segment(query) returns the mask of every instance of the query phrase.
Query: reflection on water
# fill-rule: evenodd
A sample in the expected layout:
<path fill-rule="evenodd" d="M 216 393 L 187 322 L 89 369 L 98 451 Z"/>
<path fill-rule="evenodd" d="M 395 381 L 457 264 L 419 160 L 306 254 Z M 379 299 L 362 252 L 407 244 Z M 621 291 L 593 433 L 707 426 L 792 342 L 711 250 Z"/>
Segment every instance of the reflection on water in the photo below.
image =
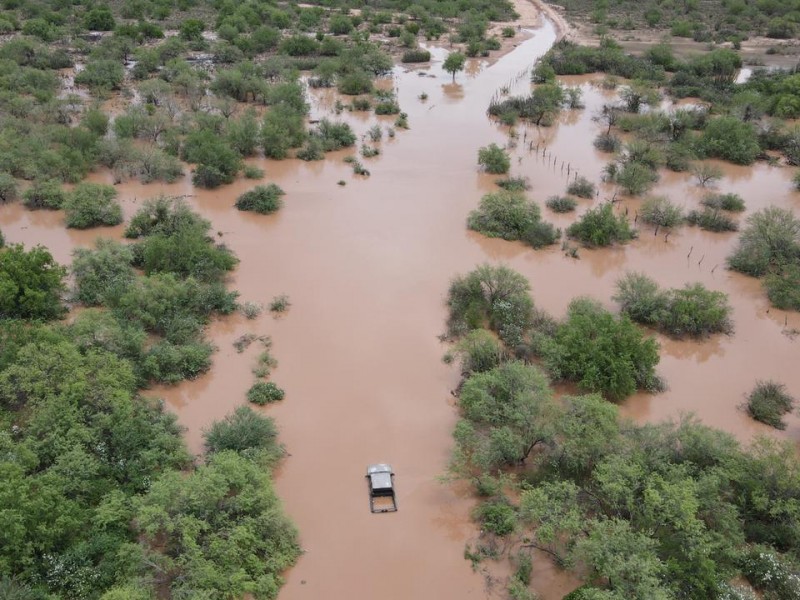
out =
<path fill-rule="evenodd" d="M 193 452 L 201 451 L 202 430 L 244 402 L 258 351 L 255 346 L 239 355 L 231 344 L 244 333 L 271 335 L 278 364 L 272 379 L 286 390 L 286 400 L 264 410 L 275 417 L 290 455 L 279 471 L 276 485 L 300 531 L 306 553 L 288 575 L 280 598 L 484 598 L 484 581 L 463 558 L 463 545 L 477 534 L 468 516 L 474 501 L 464 489 L 436 481 L 446 468 L 456 416 L 450 392 L 458 382 L 458 368 L 441 363 L 446 348 L 437 340 L 445 319 L 443 302 L 450 279 L 486 261 L 507 264 L 529 278 L 536 304 L 560 318 L 571 298 L 587 294 L 613 309 L 614 282 L 626 270 L 644 271 L 666 288 L 697 282 L 729 294 L 736 332 L 699 342 L 658 338 L 662 345 L 661 371 L 670 389 L 661 395 L 636 394 L 623 405 L 623 413 L 650 422 L 693 410 L 702 420 L 746 439 L 765 429 L 749 420 L 737 407 L 757 379 L 776 378 L 799 395 L 798 344 L 782 333 L 788 327 L 800 328 L 800 316 L 770 309 L 758 282 L 725 270 L 725 258 L 736 243 L 736 234 L 714 234 L 686 227 L 667 234 L 642 227 L 640 238 L 626 247 L 580 251 L 578 260 L 565 256 L 558 245 L 537 252 L 517 243 L 487 239 L 465 229 L 466 217 L 496 178 L 477 172 L 477 149 L 490 143 L 508 144 L 508 130 L 485 117 L 489 99 L 507 84 L 513 94 L 527 93 L 529 79 L 520 76 L 555 38 L 549 23 L 498 62 L 473 61 L 455 80 L 440 67 L 446 53 L 435 50 L 432 65 L 410 70 L 398 67 L 384 85 L 395 89 L 412 128 L 378 142 L 380 156 L 362 160 L 373 176 L 359 178 L 342 159 L 357 150 L 340 151 L 319 162 L 250 160 L 286 191 L 285 206 L 277 215 L 265 216 L 236 212 L 233 201 L 257 182 L 241 180 L 216 191 L 194 190 L 188 176 L 174 185 L 117 185 L 127 217 L 145 199 L 161 192 L 186 196 L 242 261 L 230 281 L 245 301 L 267 303 L 276 295 L 287 294 L 293 306 L 279 321 L 265 313 L 251 322 L 237 315 L 216 321 L 207 332 L 218 348 L 211 373 L 194 381 L 154 390 L 178 416 Z M 590 142 L 603 127 L 591 119 L 612 96 L 592 83 L 596 77 L 569 78 L 582 89 L 586 110 L 566 112 L 551 129 L 517 125 L 511 175 L 528 177 L 545 219 L 564 229 L 576 215 L 555 215 L 543 206 L 548 196 L 562 193 L 576 172 L 599 184 L 607 156 L 595 150 Z M 90 245 L 95 236 L 120 237 L 122 227 L 78 232 L 64 229 L 62 212 L 28 212 L 18 204 L 0 207 L 0 227 L 9 242 L 46 243 L 60 262 L 68 262 L 73 247 Z M 715 190 L 742 194 L 751 212 L 770 203 L 798 210 L 800 196 L 792 190 L 790 170 L 759 164 L 751 168 L 723 165 L 726 175 Z M 363 476 L 366 463 L 389 461 L 395 469 L 400 512 L 390 515 L 370 515 Z M 575 584 L 539 556 L 534 558 L 535 588 L 545 600 L 558 599 Z M 704 195 L 688 174 L 664 174 L 656 191 L 691 209 Z M 360 137 L 375 123 L 390 127 L 395 119 L 345 111 L 338 117 L 349 122 Z M 338 96 L 331 90 L 311 90 L 312 116 L 331 116 Z M 599 198 L 579 201 L 578 214 L 616 195 L 613 187 L 601 184 Z M 616 197 L 615 210 L 634 216 L 642 200 Z M 783 437 L 800 439 L 800 419 L 792 416 Z M 110 174 L 98 173 L 92 179 L 111 182 Z"/>

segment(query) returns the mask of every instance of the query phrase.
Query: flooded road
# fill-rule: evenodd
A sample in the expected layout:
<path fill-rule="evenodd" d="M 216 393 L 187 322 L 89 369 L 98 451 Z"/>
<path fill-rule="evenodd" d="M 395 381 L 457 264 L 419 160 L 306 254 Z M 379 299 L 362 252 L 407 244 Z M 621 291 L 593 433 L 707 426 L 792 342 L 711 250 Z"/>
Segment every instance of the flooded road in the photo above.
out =
<path fill-rule="evenodd" d="M 516 243 L 488 239 L 466 230 L 466 217 L 497 178 L 477 172 L 477 149 L 490 143 L 508 144 L 508 131 L 484 116 L 490 98 L 506 85 L 513 94 L 529 90 L 528 67 L 555 41 L 555 29 L 549 21 L 498 62 L 474 61 L 455 80 L 440 68 L 446 51 L 434 49 L 434 64 L 416 71 L 398 68 L 386 87 L 394 87 L 412 128 L 377 142 L 381 155 L 360 161 L 372 172 L 369 179 L 354 175 L 342 158 L 354 152 L 338 152 L 319 162 L 252 160 L 266 171 L 264 182 L 275 182 L 286 191 L 284 209 L 269 217 L 235 211 L 234 199 L 255 184 L 244 179 L 216 191 L 193 190 L 188 178 L 174 185 L 117 185 L 127 217 L 143 200 L 161 192 L 186 196 L 242 261 L 229 282 L 243 300 L 267 304 L 275 295 L 288 294 L 292 308 L 278 320 L 266 312 L 251 322 L 238 315 L 212 323 L 207 335 L 218 347 L 211 372 L 197 380 L 148 392 L 163 397 L 185 427 L 191 451 L 201 453 L 203 429 L 244 402 L 259 349 L 257 343 L 239 355 L 232 342 L 246 332 L 271 336 L 278 365 L 270 378 L 287 391 L 285 400 L 264 410 L 276 419 L 289 455 L 277 474 L 277 489 L 299 530 L 305 554 L 288 574 L 280 599 L 425 598 L 485 598 L 484 578 L 463 558 L 464 545 L 478 533 L 468 517 L 474 502 L 465 488 L 437 481 L 446 469 L 456 415 L 452 393 L 459 371 L 440 360 L 447 349 L 437 338 L 445 324 L 444 298 L 451 278 L 483 262 L 504 263 L 528 277 L 536 304 L 560 318 L 575 295 L 591 295 L 613 309 L 614 282 L 627 270 L 645 271 L 663 286 L 673 287 L 696 281 L 729 294 L 736 334 L 693 343 L 662 339 L 660 372 L 670 385 L 665 394 L 632 396 L 622 410 L 639 421 L 656 421 L 693 410 L 704 422 L 732 432 L 745 441 L 765 429 L 737 408 L 757 379 L 777 378 L 800 397 L 800 347 L 787 331 L 800 328 L 800 315 L 770 309 L 759 282 L 725 270 L 723 261 L 735 244 L 736 234 L 714 234 L 683 226 L 666 238 L 642 227 L 639 239 L 625 247 L 580 251 L 580 260 L 566 257 L 558 245 L 538 252 Z M 528 176 L 533 186 L 528 195 L 542 205 L 544 218 L 564 229 L 576 215 L 555 215 L 543 206 L 548 196 L 563 193 L 569 176 L 559 168 L 562 160 L 596 183 L 608 158 L 590 144 L 601 127 L 591 118 L 611 96 L 586 77 L 564 80 L 583 89 L 586 109 L 565 112 L 553 128 L 517 127 L 518 141 L 512 152 L 512 175 Z M 78 233 L 63 228 L 62 213 L 28 212 L 19 205 L 0 206 L 0 227 L 9 242 L 44 243 L 65 264 L 75 246 L 88 246 L 96 235 L 119 237 L 120 227 Z M 791 188 L 791 170 L 760 164 L 750 169 L 723 165 L 726 175 L 716 189 L 740 193 L 747 203 L 747 214 L 770 203 L 800 211 L 800 195 Z M 369 513 L 364 470 L 373 462 L 391 462 L 397 475 L 399 513 L 378 516 Z M 656 191 L 691 209 L 704 194 L 688 175 L 664 174 Z M 534 587 L 544 600 L 558 600 L 574 584 L 538 561 Z M 375 123 L 390 127 L 395 118 L 344 112 L 340 115 L 362 136 Z M 311 91 L 314 117 L 335 110 L 329 93 Z M 613 195 L 614 189 L 602 185 L 599 199 L 580 201 L 579 213 Z M 800 419 L 791 415 L 787 430 L 776 435 L 800 440 Z M 641 200 L 625 200 L 616 206 L 633 214 Z M 554 159 L 528 149 L 531 142 L 547 147 Z M 111 183 L 110 174 L 98 172 L 92 179 Z"/>

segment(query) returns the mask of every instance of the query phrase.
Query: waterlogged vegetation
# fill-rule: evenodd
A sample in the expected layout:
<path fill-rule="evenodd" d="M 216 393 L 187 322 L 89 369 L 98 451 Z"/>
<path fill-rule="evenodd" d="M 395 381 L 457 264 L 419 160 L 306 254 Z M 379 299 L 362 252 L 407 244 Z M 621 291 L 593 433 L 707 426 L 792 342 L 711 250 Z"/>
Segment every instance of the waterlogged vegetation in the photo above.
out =
<path fill-rule="evenodd" d="M 203 339 L 203 325 L 211 315 L 235 309 L 235 294 L 224 289 L 223 278 L 236 260 L 207 236 L 209 225 L 181 202 L 161 197 L 146 204 L 129 225 L 127 235 L 138 240 L 130 245 L 99 239 L 95 249 L 77 249 L 73 262 L 74 287 L 71 298 L 87 307 L 69 324 L 56 321 L 65 314 L 66 268 L 55 263 L 46 248 L 15 245 L 0 250 L 0 419 L 4 428 L 0 507 L 7 520 L 0 551 L 4 593 L 16 597 L 150 598 L 167 591 L 173 598 L 190 596 L 276 598 L 283 572 L 299 554 L 296 530 L 283 515 L 268 472 L 282 454 L 272 420 L 242 408 L 206 433 L 207 455 L 195 464 L 187 452 L 174 417 L 164 412 L 162 402 L 139 395 L 150 381 L 176 382 L 207 370 L 212 347 Z"/>
<path fill-rule="evenodd" d="M 542 221 L 541 212 L 537 204 L 527 200 L 523 192 L 501 190 L 501 191 L 486 195 L 482 198 L 478 209 L 470 214 L 468 220 L 468 228 L 479 232 L 489 237 L 497 237 L 507 240 L 520 240 L 534 248 L 538 248 L 553 244 L 560 238 L 560 231 L 547 222 Z"/>
<path fill-rule="evenodd" d="M 575 299 L 564 322 L 558 323 L 534 308 L 524 278 L 505 267 L 482 266 L 450 283 L 448 331 L 464 376 L 457 395 L 461 417 L 455 429 L 451 474 L 471 481 L 482 500 L 473 515 L 483 528 L 479 540 L 465 549 L 465 556 L 474 562 L 509 557 L 519 568 L 506 582 L 512 598 L 529 598 L 531 549 L 538 549 L 586 582 L 566 598 L 660 598 L 693 597 L 746 598 L 755 590 L 771 598 L 793 598 L 800 589 L 795 571 L 798 543 L 793 534 L 792 499 L 800 495 L 800 478 L 792 445 L 761 437 L 745 448 L 728 435 L 687 416 L 676 422 L 639 426 L 621 418 L 609 400 L 624 397 L 637 387 L 636 376 L 656 382 L 652 368 L 658 361 L 658 346 L 625 317 L 616 317 L 589 299 Z M 594 394 L 557 395 L 550 382 L 568 375 Z M 756 409 L 779 417 L 791 408 L 792 401 L 755 400 Z M 675 291 L 663 292 L 641 275 L 636 282 L 648 284 L 649 297 L 668 300 Z M 777 384 L 760 384 L 756 391 L 772 393 Z M 616 385 L 629 377 L 630 386 Z M 522 331 L 513 324 L 527 324 Z"/>

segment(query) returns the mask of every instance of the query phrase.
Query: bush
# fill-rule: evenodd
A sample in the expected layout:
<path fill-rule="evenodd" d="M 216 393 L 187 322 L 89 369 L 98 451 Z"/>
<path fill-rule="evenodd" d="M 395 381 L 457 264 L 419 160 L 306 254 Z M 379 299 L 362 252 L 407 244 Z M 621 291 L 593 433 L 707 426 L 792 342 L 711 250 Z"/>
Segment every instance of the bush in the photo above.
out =
<path fill-rule="evenodd" d="M 65 289 L 63 280 L 66 275 L 66 269 L 55 262 L 49 251 L 41 246 L 37 246 L 26 252 L 22 245 L 12 245 L 0 249 L 0 319 L 42 319 L 46 320 L 60 318 L 66 311 L 61 302 L 61 296 Z"/>
<path fill-rule="evenodd" d="M 596 191 L 595 185 L 583 177 L 579 177 L 567 186 L 567 193 L 581 198 L 590 199 L 594 198 Z"/>
<path fill-rule="evenodd" d="M 99 226 L 112 226 L 120 224 L 123 220 L 122 208 L 115 199 L 117 194 L 116 188 L 107 185 L 90 183 L 80 183 L 68 195 L 64 204 L 65 216 L 67 227 L 83 229 Z"/>
<path fill-rule="evenodd" d="M 379 102 L 375 105 L 375 115 L 394 115 L 400 113 L 400 107 L 394 99 L 390 99 Z"/>
<path fill-rule="evenodd" d="M 645 338 L 640 329 L 625 315 L 616 317 L 601 307 L 596 301 L 585 298 L 577 298 L 570 303 L 566 321 L 558 326 L 555 335 L 542 344 L 542 353 L 545 364 L 553 377 L 573 381 L 586 390 L 600 392 L 610 400 L 619 401 L 634 393 L 638 389 L 658 389 L 660 384 L 654 369 L 659 362 L 658 343 L 651 338 Z"/>
<path fill-rule="evenodd" d="M 639 212 L 640 216 L 644 222 L 657 227 L 671 228 L 683 223 L 683 216 L 681 208 L 674 204 L 665 197 L 658 196 L 648 198 L 643 202 Z"/>
<path fill-rule="evenodd" d="M 346 95 L 359 95 L 369 93 L 373 90 L 372 77 L 364 71 L 358 70 L 338 77 L 337 89 L 340 93 Z"/>
<path fill-rule="evenodd" d="M 786 392 L 784 385 L 771 381 L 759 381 L 747 397 L 747 409 L 750 416 L 756 420 L 778 429 L 785 429 L 786 425 L 782 417 L 791 411 L 796 401 Z"/>
<path fill-rule="evenodd" d="M 124 79 L 124 70 L 121 64 L 114 60 L 92 60 L 87 63 L 84 69 L 75 76 L 74 80 L 77 85 L 86 85 L 94 91 L 99 91 L 104 92 L 112 90 L 119 90 Z"/>
<path fill-rule="evenodd" d="M 624 215 L 614 216 L 613 207 L 609 202 L 598 207 L 589 210 L 576 222 L 567 229 L 567 235 L 582 242 L 585 246 L 606 246 L 616 243 L 624 243 L 634 238 L 635 234 Z"/>
<path fill-rule="evenodd" d="M 719 117 L 709 121 L 700 139 L 699 143 L 702 150 L 707 156 L 719 158 L 738 164 L 745 165 L 752 164 L 761 152 L 757 134 L 753 126 L 734 117 Z"/>
<path fill-rule="evenodd" d="M 431 60 L 431 55 L 429 51 L 419 48 L 406 50 L 402 55 L 401 62 L 406 63 L 418 63 L 427 62 Z"/>
<path fill-rule="evenodd" d="M 285 391 L 272 382 L 257 382 L 247 391 L 247 398 L 249 402 L 259 405 L 263 405 L 283 400 Z"/>
<path fill-rule="evenodd" d="M 280 187 L 273 183 L 266 186 L 260 185 L 238 197 L 235 204 L 236 208 L 243 211 L 250 211 L 257 212 L 261 214 L 269 214 L 275 212 L 281 208 L 283 203 L 281 198 L 285 193 Z"/>
<path fill-rule="evenodd" d="M 745 202 L 738 194 L 732 193 L 726 194 L 713 194 L 705 196 L 701 201 L 701 203 L 708 208 L 716 210 L 723 210 L 731 212 L 741 212 L 745 210 Z"/>
<path fill-rule="evenodd" d="M 75 281 L 75 292 L 74 296 L 77 301 L 88 306 L 93 306 L 104 304 L 108 295 L 114 295 L 122 293 L 131 283 L 136 275 L 132 267 L 133 253 L 131 248 L 116 241 L 99 238 L 96 242 L 96 246 L 94 250 L 79 248 L 74 251 L 71 270 Z"/>
<path fill-rule="evenodd" d="M 241 454 L 256 450 L 267 450 L 277 448 L 277 430 L 272 419 L 260 415 L 247 406 L 241 406 L 223 420 L 215 422 L 204 435 L 205 445 L 210 454 L 231 450 Z"/>
<path fill-rule="evenodd" d="M 510 156 L 501 148 L 494 143 L 486 147 L 480 148 L 478 154 L 478 164 L 483 167 L 487 173 L 496 174 L 506 174 L 510 168 Z"/>
<path fill-rule="evenodd" d="M 86 12 L 84 19 L 84 25 L 88 30 L 97 31 L 113 31 L 116 25 L 112 12 L 107 6 L 98 6 Z"/>
<path fill-rule="evenodd" d="M 613 180 L 620 185 L 627 194 L 631 195 L 639 195 L 647 191 L 658 179 L 658 173 L 650 166 L 637 162 L 626 162 L 616 173 Z"/>
<path fill-rule="evenodd" d="M 23 194 L 23 204 L 28 208 L 33 210 L 42 209 L 47 209 L 54 210 L 62 208 L 66 200 L 67 195 L 62 186 L 58 181 L 52 180 L 36 180 L 31 187 L 26 190 Z"/>
<path fill-rule="evenodd" d="M 265 174 L 264 170 L 256 166 L 252 165 L 245 165 L 242 172 L 244 177 L 248 179 L 259 179 L 263 178 Z"/>
<path fill-rule="evenodd" d="M 742 572 L 745 577 L 756 589 L 769 592 L 762 597 L 771 600 L 789 600 L 800 597 L 800 578 L 785 562 L 782 556 L 770 548 L 754 547 L 742 560 Z"/>
<path fill-rule="evenodd" d="M 765 276 L 770 270 L 789 264 L 796 264 L 800 259 L 800 221 L 791 211 L 776 207 L 769 207 L 752 214 L 747 220 L 747 226 L 740 236 L 738 247 L 728 259 L 729 266 L 734 270 L 756 277 Z"/>
<path fill-rule="evenodd" d="M 686 218 L 688 224 L 698 226 L 702 229 L 715 232 L 726 232 L 738 230 L 738 224 L 726 214 L 717 210 L 706 208 L 701 211 L 694 210 L 689 212 Z"/>
<path fill-rule="evenodd" d="M 556 213 L 565 213 L 574 211 L 577 206 L 577 201 L 571 197 L 553 196 L 546 201 L 546 206 Z"/>
<path fill-rule="evenodd" d="M 522 240 L 537 248 L 555 242 L 555 235 L 553 231 L 547 232 L 547 227 L 541 228 L 541 216 L 539 208 L 535 203 L 527 201 L 522 193 L 518 192 L 502 191 L 485 195 L 481 200 L 479 208 L 471 212 L 468 218 L 468 228 L 479 232 L 490 237 L 498 237 L 508 240 Z"/>
<path fill-rule="evenodd" d="M 356 141 L 356 137 L 348 123 L 340 122 L 332 122 L 327 119 L 323 118 L 318 125 L 316 129 L 312 134 L 312 137 L 318 139 L 324 152 L 334 151 L 353 146 Z"/>

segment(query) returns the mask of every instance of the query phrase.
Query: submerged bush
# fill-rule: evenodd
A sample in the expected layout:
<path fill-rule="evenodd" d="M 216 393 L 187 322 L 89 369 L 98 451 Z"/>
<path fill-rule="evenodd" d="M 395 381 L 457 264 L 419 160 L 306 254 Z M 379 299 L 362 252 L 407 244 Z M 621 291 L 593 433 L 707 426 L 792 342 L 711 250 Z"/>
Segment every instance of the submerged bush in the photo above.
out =
<path fill-rule="evenodd" d="M 53 180 L 36 180 L 23 194 L 23 204 L 28 208 L 33 210 L 40 209 L 47 209 L 54 210 L 61 209 L 66 201 L 67 195 L 60 182 Z"/>
<path fill-rule="evenodd" d="M 500 179 L 494 181 L 501 188 L 507 191 L 514 191 L 521 192 L 530 189 L 531 185 L 527 178 L 523 177 L 508 177 Z"/>
<path fill-rule="evenodd" d="M 731 212 L 740 212 L 745 210 L 745 204 L 743 199 L 738 194 L 732 193 L 726 194 L 714 194 L 708 195 L 701 200 L 701 202 L 705 207 L 716 210 L 723 210 Z"/>
<path fill-rule="evenodd" d="M 747 226 L 740 236 L 738 247 L 728 259 L 728 264 L 732 269 L 754 277 L 764 276 L 771 270 L 789 264 L 797 264 L 800 259 L 800 221 L 791 211 L 776 207 L 768 207 L 753 214 L 746 220 Z"/>
<path fill-rule="evenodd" d="M 733 219 L 723 212 L 715 209 L 705 208 L 701 211 L 693 210 L 689 212 L 686 218 L 687 223 L 697 226 L 705 230 L 715 232 L 729 232 L 738 230 L 738 224 Z"/>
<path fill-rule="evenodd" d="M 135 275 L 132 265 L 133 261 L 133 253 L 131 248 L 116 241 L 99 238 L 96 242 L 95 250 L 79 248 L 74 251 L 71 270 L 75 280 L 75 300 L 89 306 L 104 304 L 108 296 L 120 293 L 131 284 L 134 279 Z"/>
<path fill-rule="evenodd" d="M 64 204 L 66 225 L 72 228 L 84 229 L 99 226 L 111 226 L 120 224 L 123 220 L 122 209 L 115 199 L 118 191 L 113 187 L 106 185 L 90 183 L 82 183 L 77 185 L 73 191 L 69 193 Z"/>
<path fill-rule="evenodd" d="M 237 209 L 244 211 L 250 211 L 257 212 L 261 214 L 268 214 L 278 211 L 282 206 L 282 197 L 285 193 L 280 187 L 273 183 L 265 186 L 261 185 L 239 196 L 236 201 L 235 205 Z"/>
<path fill-rule="evenodd" d="M 616 243 L 625 243 L 635 237 L 635 232 L 631 228 L 627 219 L 624 215 L 614 215 L 612 204 L 606 203 L 588 211 L 576 222 L 567 229 L 567 235 L 580 241 L 587 246 L 606 246 Z"/>
<path fill-rule="evenodd" d="M 750 416 L 756 420 L 778 429 L 785 429 L 786 425 L 782 417 L 791 411 L 795 403 L 794 399 L 786 392 L 784 385 L 771 381 L 759 381 L 747 397 L 747 409 Z"/>
<path fill-rule="evenodd" d="M 257 450 L 267 450 L 276 448 L 277 442 L 277 429 L 272 419 L 261 415 L 246 406 L 241 406 L 223 420 L 214 423 L 204 436 L 205 444 L 209 453 L 216 453 L 230 450 L 239 453 Z"/>
<path fill-rule="evenodd" d="M 455 354 L 460 358 L 462 373 L 468 373 L 488 371 L 498 366 L 504 357 L 502 345 L 495 335 L 483 328 L 478 328 L 466 334 L 455 346 Z"/>
<path fill-rule="evenodd" d="M 66 269 L 57 263 L 46 248 L 38 246 L 25 251 L 22 245 L 11 245 L 0 249 L 0 319 L 37 319 L 48 320 L 62 317 L 66 310 L 61 301 L 61 295 L 65 288 L 63 280 L 66 275 Z"/>
<path fill-rule="evenodd" d="M 485 195 L 481 200 L 479 208 L 471 212 L 468 219 L 468 227 L 490 237 L 498 237 L 508 240 L 521 240 L 536 248 L 555 243 L 559 233 L 553 227 L 541 221 L 540 208 L 534 203 L 526 200 L 525 196 L 519 192 L 502 191 Z"/>
<path fill-rule="evenodd" d="M 426 62 L 430 61 L 431 57 L 430 52 L 424 49 L 420 48 L 413 48 L 405 51 L 402 56 L 401 62 L 406 63 L 417 63 Z"/>
<path fill-rule="evenodd" d="M 556 213 L 565 213 L 574 211 L 577 206 L 577 201 L 572 198 L 564 196 L 552 196 L 546 200 L 546 206 Z"/>
<path fill-rule="evenodd" d="M 800 311 L 800 264 L 787 264 L 774 270 L 765 277 L 764 284 L 768 297 L 772 305 L 780 309 Z"/>
<path fill-rule="evenodd" d="M 731 309 L 725 293 L 708 290 L 701 284 L 688 284 L 681 289 L 660 290 L 656 283 L 644 274 L 636 273 L 629 273 L 617 282 L 617 292 L 613 299 L 620 303 L 622 312 L 629 315 L 632 320 L 658 329 L 676 337 L 700 337 L 715 333 L 729 333 L 733 330 L 730 318 Z"/>
<path fill-rule="evenodd" d="M 661 383 L 655 373 L 655 366 L 659 363 L 658 344 L 654 339 L 645 337 L 640 329 L 625 315 L 616 317 L 593 300 L 586 298 L 577 298 L 570 303 L 566 320 L 558 326 L 554 335 L 541 344 L 541 353 L 548 371 L 553 377 L 576 382 L 584 390 L 602 393 L 609 400 L 619 401 L 634 393 L 638 389 L 654 390 L 660 389 Z"/>
<path fill-rule="evenodd" d="M 247 398 L 249 402 L 259 405 L 263 405 L 282 400 L 285 395 L 285 391 L 272 382 L 257 382 L 247 391 Z"/>
<path fill-rule="evenodd" d="M 568 185 L 567 190 L 568 194 L 576 196 L 580 198 L 591 199 L 595 196 L 596 189 L 594 184 L 583 177 L 578 177 L 573 182 Z"/>
<path fill-rule="evenodd" d="M 478 154 L 478 163 L 487 173 L 494 174 L 502 174 L 507 173 L 510 168 L 510 157 L 502 148 L 493 143 L 486 147 L 480 148 Z"/>
<path fill-rule="evenodd" d="M 449 308 L 448 333 L 455 337 L 463 335 L 472 330 L 484 327 L 495 331 L 503 342 L 512 347 L 522 343 L 523 337 L 533 322 L 533 303 L 528 293 L 529 284 L 523 276 L 507 267 L 483 264 L 465 276 L 456 277 L 451 283 L 448 293 L 447 304 Z"/>
<path fill-rule="evenodd" d="M 656 197 L 650 197 L 644 200 L 640 209 L 639 214 L 644 222 L 657 227 L 671 228 L 681 224 L 683 220 L 682 209 L 665 197 L 658 196 Z"/>

